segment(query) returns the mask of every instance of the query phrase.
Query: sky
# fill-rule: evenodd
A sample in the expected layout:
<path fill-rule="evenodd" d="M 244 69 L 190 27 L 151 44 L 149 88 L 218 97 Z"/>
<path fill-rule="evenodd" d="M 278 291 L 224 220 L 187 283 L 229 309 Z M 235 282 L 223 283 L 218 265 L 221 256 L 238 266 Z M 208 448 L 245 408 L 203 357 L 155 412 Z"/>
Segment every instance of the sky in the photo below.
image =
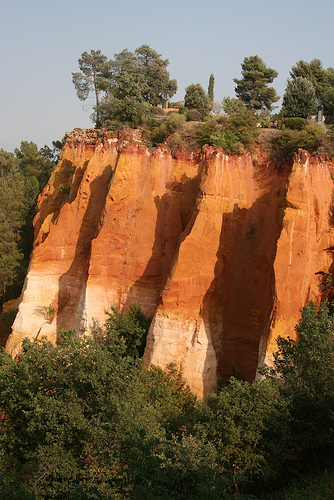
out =
<path fill-rule="evenodd" d="M 315 58 L 321 59 L 324 67 L 334 67 L 333 32 L 334 0 L 281 0 L 277 2 L 265 0 L 171 0 L 164 2 L 157 0 L 9 0 L 0 0 L 0 148 L 11 152 L 20 147 L 21 141 L 33 141 L 40 148 L 62 138 L 66 132 L 78 127 L 87 128 L 93 126 L 85 105 L 93 104 L 93 100 L 83 102 L 78 99 L 72 81 L 72 72 L 79 71 L 78 60 L 84 51 L 99 50 L 110 59 L 126 48 L 131 51 L 146 43 L 171 62 L 168 67 L 171 77 L 178 81 L 178 91 L 172 101 L 183 100 L 186 86 L 198 82 L 207 90 L 210 73 L 215 75 L 215 101 L 221 101 L 225 96 L 235 97 L 233 78 L 241 78 L 241 65 L 245 57 L 259 55 L 268 67 L 275 69 L 279 73 L 273 84 L 279 96 L 283 96 L 290 69 L 299 60 L 310 61 Z"/>

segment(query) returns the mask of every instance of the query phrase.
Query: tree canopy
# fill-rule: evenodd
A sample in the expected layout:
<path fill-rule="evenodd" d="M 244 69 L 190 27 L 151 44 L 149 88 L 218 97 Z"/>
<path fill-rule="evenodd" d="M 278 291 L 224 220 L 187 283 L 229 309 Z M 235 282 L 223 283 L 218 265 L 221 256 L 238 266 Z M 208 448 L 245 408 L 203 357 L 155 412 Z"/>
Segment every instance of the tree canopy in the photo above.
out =
<path fill-rule="evenodd" d="M 141 121 L 143 114 L 147 113 L 151 106 L 156 106 L 162 102 L 170 99 L 177 91 L 177 81 L 170 78 L 167 68 L 169 63 L 168 59 L 162 59 L 162 56 L 148 45 L 142 45 L 133 53 L 126 49 L 119 53 L 114 55 L 114 59 L 109 61 L 100 51 L 91 51 L 91 55 L 84 53 L 78 63 L 83 73 L 72 73 L 74 83 L 79 99 L 85 100 L 92 90 L 95 94 L 95 112 L 91 116 L 97 127 L 103 122 L 117 120 L 136 124 Z"/>
<path fill-rule="evenodd" d="M 192 84 L 186 87 L 185 92 L 184 103 L 185 101 L 185 107 L 191 110 L 197 110 L 202 113 L 206 114 L 208 111 L 210 106 L 210 102 L 208 97 L 206 93 L 201 84 L 197 83 L 198 84 Z"/>
<path fill-rule="evenodd" d="M 72 80 L 76 90 L 78 98 L 83 101 L 87 99 L 90 93 L 93 92 L 95 96 L 96 112 L 96 125 L 100 127 L 99 106 L 100 94 L 107 91 L 110 77 L 110 63 L 105 55 L 103 55 L 100 50 L 91 50 L 90 54 L 86 52 L 82 53 L 81 57 L 78 61 L 81 72 L 72 73 Z"/>
<path fill-rule="evenodd" d="M 307 116 L 315 114 L 318 106 L 315 89 L 311 80 L 303 77 L 297 77 L 292 80 L 289 80 L 283 97 L 282 112 L 284 117 L 294 117 L 307 118 Z"/>
<path fill-rule="evenodd" d="M 241 79 L 234 78 L 234 82 L 238 85 L 235 88 L 236 96 L 245 103 L 246 107 L 254 111 L 266 110 L 271 111 L 273 108 L 273 104 L 279 100 L 279 99 L 274 88 L 269 86 L 278 75 L 277 71 L 271 68 L 268 68 L 260 57 L 256 55 L 255 56 L 245 57 L 242 64 Z"/>
<path fill-rule="evenodd" d="M 330 122 L 334 122 L 334 101 L 332 97 L 334 90 L 334 68 L 330 67 L 325 69 L 321 60 L 319 59 L 314 59 L 309 62 L 302 60 L 298 61 L 292 68 L 290 72 L 290 76 L 293 81 L 301 77 L 310 81 L 313 85 L 318 103 L 324 105 L 324 112 Z"/>

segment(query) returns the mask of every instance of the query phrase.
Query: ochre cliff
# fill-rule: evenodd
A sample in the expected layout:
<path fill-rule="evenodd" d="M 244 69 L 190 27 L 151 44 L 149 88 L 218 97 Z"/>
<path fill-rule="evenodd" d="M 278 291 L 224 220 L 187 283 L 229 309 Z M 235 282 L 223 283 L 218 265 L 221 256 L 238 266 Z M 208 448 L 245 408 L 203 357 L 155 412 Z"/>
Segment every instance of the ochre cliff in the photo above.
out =
<path fill-rule="evenodd" d="M 139 131 L 107 132 L 77 129 L 66 136 L 60 161 L 39 199 L 39 210 L 35 220 L 35 244 L 18 314 L 6 347 L 13 355 L 18 354 L 23 336 L 39 338 L 44 335 L 53 340 L 60 329 L 75 328 L 79 334 L 88 331 L 94 320 L 104 323 L 106 309 L 113 302 L 125 307 L 134 301 L 153 319 L 148 337 L 144 360 L 146 366 L 152 363 L 165 367 L 172 362 L 179 368 L 194 392 L 202 397 L 215 388 L 218 379 L 224 379 L 234 372 L 247 379 L 254 379 L 259 363 L 271 361 L 277 335 L 294 336 L 294 327 L 300 316 L 300 308 L 309 300 L 319 301 L 324 292 L 323 278 L 332 271 L 334 242 L 333 189 L 330 163 L 311 159 L 303 152 L 296 158 L 292 168 L 278 168 L 261 155 L 228 156 L 221 150 L 206 148 L 200 153 L 181 150 L 173 154 L 164 146 L 151 150 L 142 144 Z"/>

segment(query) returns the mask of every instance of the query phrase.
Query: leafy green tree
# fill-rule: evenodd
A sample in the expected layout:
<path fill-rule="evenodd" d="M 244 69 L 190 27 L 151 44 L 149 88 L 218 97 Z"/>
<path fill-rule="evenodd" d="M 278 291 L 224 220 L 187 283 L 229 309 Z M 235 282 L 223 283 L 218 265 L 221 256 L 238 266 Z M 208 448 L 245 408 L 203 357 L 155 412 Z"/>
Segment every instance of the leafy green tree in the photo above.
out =
<path fill-rule="evenodd" d="M 22 249 L 26 258 L 28 258 L 32 249 L 33 239 L 33 230 L 32 223 L 37 211 L 37 199 L 39 194 L 46 184 L 55 165 L 53 161 L 45 154 L 45 148 L 39 152 L 36 144 L 32 142 L 22 141 L 20 147 L 14 149 L 19 172 L 21 173 L 24 181 L 24 194 L 23 198 L 24 204 L 24 223 L 21 229 Z"/>
<path fill-rule="evenodd" d="M 288 430 L 288 423 L 287 404 L 280 393 L 278 384 L 268 381 L 255 382 L 251 383 L 231 378 L 228 386 L 224 387 L 216 394 L 210 394 L 200 410 L 202 417 L 198 417 L 199 426 L 203 425 L 207 436 L 211 443 L 215 445 L 218 452 L 220 466 L 234 478 L 236 485 L 242 476 L 255 477 L 270 477 L 277 473 L 286 441 L 289 435 Z"/>
<path fill-rule="evenodd" d="M 56 140 L 57 141 L 52 141 L 52 148 L 46 145 L 40 149 L 40 154 L 45 158 L 50 161 L 54 168 L 57 164 L 58 164 L 59 160 L 60 153 L 62 149 L 63 145 L 62 141 Z"/>
<path fill-rule="evenodd" d="M 137 60 L 134 54 L 125 48 L 122 52 L 114 55 L 114 60 L 111 61 L 111 69 L 113 86 L 111 95 L 116 98 L 121 100 L 130 97 L 139 102 L 144 102 L 145 82 L 140 68 L 138 65 Z"/>
<path fill-rule="evenodd" d="M 191 110 L 198 110 L 201 114 L 203 118 L 206 114 L 207 115 L 210 105 L 209 99 L 203 88 L 200 83 L 192 84 L 185 88 L 185 92 L 186 91 L 184 99 L 185 107 Z"/>
<path fill-rule="evenodd" d="M 221 498 L 218 488 L 221 472 L 215 468 L 216 450 L 203 435 L 195 436 L 190 433 L 196 409 L 196 400 L 175 372 L 171 376 L 155 367 L 143 373 L 139 362 L 125 354 L 128 348 L 123 336 L 133 332 L 134 319 L 130 317 L 128 329 L 117 313 L 115 321 L 104 328 L 94 327 L 92 335 L 78 338 L 73 331 L 62 332 L 56 345 L 45 340 L 32 342 L 27 339 L 23 342 L 21 356 L 16 362 L 5 352 L 0 353 L 0 428 L 0 453 L 2 464 L 0 491 L 9 499 L 14 483 L 17 494 L 30 495 L 34 498 L 91 498 L 109 498 L 130 499 L 151 498 L 202 499 L 205 491 L 209 499 Z M 131 315 L 143 319 L 135 307 Z"/>
<path fill-rule="evenodd" d="M 213 107 L 214 101 L 214 83 L 215 81 L 214 76 L 212 73 L 209 78 L 208 91 L 207 95 L 209 100 L 210 105 L 210 109 L 214 108 Z"/>
<path fill-rule="evenodd" d="M 126 354 L 134 358 L 143 356 L 146 343 L 146 339 L 151 321 L 151 319 L 145 316 L 138 305 L 134 304 L 131 304 L 128 309 L 121 310 L 119 306 L 115 305 L 111 305 L 111 311 L 107 312 L 108 318 L 105 323 L 105 328 L 108 334 L 118 335 L 124 340 L 126 349 Z"/>
<path fill-rule="evenodd" d="M 151 114 L 151 110 L 152 106 L 156 106 L 162 102 L 170 99 L 177 92 L 177 85 L 176 80 L 172 80 L 167 69 L 169 61 L 162 59 L 161 55 L 147 45 L 142 45 L 133 53 L 125 49 L 120 53 L 115 55 L 114 60 L 110 61 L 111 67 L 110 87 L 105 97 L 101 102 L 99 107 L 100 117 L 103 123 L 110 126 L 118 122 L 133 126 L 137 126 L 148 121 Z"/>
<path fill-rule="evenodd" d="M 108 126 L 117 125 L 117 128 L 121 128 L 124 124 L 129 126 L 133 126 L 137 127 L 143 123 L 146 123 L 151 115 L 151 107 L 147 102 L 139 101 L 134 96 L 126 96 L 121 99 L 116 98 L 110 95 L 102 101 L 100 105 L 100 116 L 102 123 Z"/>
<path fill-rule="evenodd" d="M 0 206 L 0 299 L 4 300 L 7 288 L 13 283 L 20 269 L 20 261 L 23 256 L 20 252 L 18 246 L 17 234 L 6 218 L 4 211 Z"/>
<path fill-rule="evenodd" d="M 302 77 L 297 77 L 293 80 L 288 80 L 284 96 L 283 95 L 282 113 L 284 117 L 294 117 L 307 118 L 307 116 L 315 114 L 317 110 L 318 103 L 315 90 L 312 82 L 306 78 Z"/>
<path fill-rule="evenodd" d="M 155 106 L 161 103 L 161 100 L 168 100 L 177 92 L 177 83 L 175 79 L 171 80 L 168 72 L 166 68 L 169 64 L 169 59 L 163 60 L 157 52 L 148 45 L 143 45 L 135 50 L 135 55 L 136 61 L 141 73 L 144 83 L 144 90 L 143 94 L 145 101 Z"/>
<path fill-rule="evenodd" d="M 238 85 L 235 88 L 236 96 L 244 102 L 247 108 L 251 109 L 253 111 L 259 111 L 267 109 L 270 112 L 273 108 L 273 104 L 279 100 L 279 99 L 274 88 L 269 86 L 278 75 L 277 71 L 271 68 L 268 68 L 260 57 L 256 55 L 255 56 L 245 57 L 242 64 L 241 79 L 234 78 L 234 82 Z"/>
<path fill-rule="evenodd" d="M 0 151 L 0 174 L 2 179 L 4 179 L 8 174 L 16 165 L 15 156 L 11 153 L 7 152 L 1 148 Z"/>
<path fill-rule="evenodd" d="M 311 123 L 306 125 L 300 132 L 296 130 L 283 130 L 278 140 L 278 144 L 280 149 L 283 154 L 283 159 L 284 161 L 293 159 L 294 155 L 300 148 L 307 150 L 310 154 L 315 153 L 320 146 L 321 147 L 326 136 L 326 128 L 317 124 Z"/>
<path fill-rule="evenodd" d="M 25 179 L 32 178 L 34 177 L 37 180 L 38 188 L 37 196 L 42 190 L 48 181 L 57 161 L 57 156 L 53 155 L 59 155 L 60 141 L 54 141 L 53 151 L 46 146 L 39 151 L 37 145 L 33 142 L 22 141 L 20 147 L 21 148 L 15 148 L 14 152 L 17 160 L 19 169 Z"/>
<path fill-rule="evenodd" d="M 318 309 L 316 304 L 305 305 L 302 311 L 302 316 L 296 328 L 298 340 L 279 337 L 277 341 L 278 350 L 274 357 L 274 369 L 264 369 L 265 374 L 279 378 L 282 392 L 289 402 L 292 421 L 292 432 L 294 449 L 295 453 L 316 454 L 333 445 L 334 430 L 334 320 L 327 302 L 323 302 Z"/>
<path fill-rule="evenodd" d="M 224 98 L 222 103 L 224 112 L 230 115 L 234 115 L 242 111 L 245 107 L 245 106 L 244 102 L 239 99 L 234 98 L 230 98 L 229 96 Z"/>
<path fill-rule="evenodd" d="M 319 59 L 314 59 L 309 62 L 301 60 L 297 62 L 295 66 L 293 66 L 290 72 L 291 79 L 294 80 L 301 77 L 306 78 L 311 81 L 314 87 L 318 104 L 324 105 L 325 116 L 327 116 L 327 121 L 334 122 L 334 108 L 332 96 L 334 87 L 334 68 L 330 67 L 325 69 L 321 60 Z"/>
<path fill-rule="evenodd" d="M 322 102 L 325 91 L 330 87 L 334 86 L 334 69 L 332 68 L 324 69 L 322 63 L 320 59 L 314 59 L 308 63 L 308 62 L 301 60 L 297 62 L 295 66 L 293 66 L 290 72 L 291 79 L 294 80 L 301 77 L 306 78 L 311 81 L 315 89 L 317 99 Z"/>
<path fill-rule="evenodd" d="M 72 73 L 72 81 L 75 87 L 78 98 L 84 102 L 92 91 L 95 95 L 96 127 L 99 127 L 101 123 L 99 113 L 100 94 L 107 91 L 109 87 L 110 71 L 111 65 L 106 56 L 103 55 L 100 50 L 91 50 L 90 54 L 84 51 L 78 61 L 81 72 Z"/>
<path fill-rule="evenodd" d="M 329 122 L 330 123 L 334 123 L 334 86 L 329 88 L 324 92 L 323 101 L 324 106 L 325 110 L 325 113 L 328 113 L 328 119 L 325 120 Z"/>
<path fill-rule="evenodd" d="M 231 113 L 227 116 L 222 116 L 216 121 L 209 121 L 197 127 L 196 136 L 200 146 L 206 144 L 225 149 L 229 154 L 239 154 L 243 153 L 245 148 L 251 152 L 255 141 L 258 135 L 257 120 L 252 111 L 248 110 L 239 100 L 234 100 L 241 104 L 231 108 Z"/>

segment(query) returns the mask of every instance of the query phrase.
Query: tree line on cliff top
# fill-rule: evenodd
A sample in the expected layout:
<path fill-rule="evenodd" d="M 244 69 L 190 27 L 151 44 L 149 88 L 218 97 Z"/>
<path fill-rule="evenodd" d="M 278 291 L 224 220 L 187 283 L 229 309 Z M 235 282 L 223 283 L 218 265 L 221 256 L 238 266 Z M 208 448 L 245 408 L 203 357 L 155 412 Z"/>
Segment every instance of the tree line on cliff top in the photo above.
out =
<path fill-rule="evenodd" d="M 71 74 L 78 98 L 84 102 L 92 92 L 95 99 L 94 111 L 92 118 L 97 127 L 105 123 L 120 122 L 137 125 L 145 123 L 155 114 L 157 105 L 168 103 L 177 90 L 176 80 L 170 78 L 167 68 L 169 61 L 147 45 L 143 45 L 132 52 L 126 49 L 116 55 L 110 60 L 98 50 L 83 53 L 78 60 L 80 71 Z M 281 117 L 298 117 L 303 118 L 315 114 L 319 105 L 323 105 L 329 122 L 334 122 L 334 68 L 325 69 L 319 59 L 314 59 L 310 63 L 300 60 L 292 67 L 283 99 Z M 264 116 L 273 111 L 274 105 L 279 99 L 275 89 L 271 85 L 278 74 L 276 70 L 269 68 L 258 55 L 245 57 L 241 67 L 241 79 L 234 78 L 236 98 L 248 109 Z M 191 111 L 198 111 L 200 114 L 189 113 L 189 118 L 205 119 L 214 107 L 222 108 L 225 104 L 214 103 L 214 75 L 211 73 L 207 93 L 199 83 L 189 85 L 185 90 L 184 103 L 178 103 L 178 107 Z"/>
<path fill-rule="evenodd" d="M 316 476 L 317 471 L 333 465 L 334 397 L 334 320 L 325 301 L 319 308 L 313 304 L 304 307 L 297 329 L 299 341 L 279 338 L 273 368 L 262 367 L 263 380 L 252 383 L 232 378 L 204 401 L 197 400 L 182 380 L 176 366 L 170 365 L 165 373 L 154 365 L 144 372 L 141 368 L 142 348 L 150 322 L 135 305 L 125 312 L 113 306 L 104 326 L 94 325 L 91 336 L 78 337 L 74 331 L 61 331 L 56 346 L 46 340 L 24 340 L 20 357 L 15 362 L 6 351 L 0 352 L 0 499 L 78 499 L 167 500 L 308 498 L 331 499 L 334 475 L 329 472 Z M 304 480 L 289 488 L 290 480 L 302 476 Z"/>

